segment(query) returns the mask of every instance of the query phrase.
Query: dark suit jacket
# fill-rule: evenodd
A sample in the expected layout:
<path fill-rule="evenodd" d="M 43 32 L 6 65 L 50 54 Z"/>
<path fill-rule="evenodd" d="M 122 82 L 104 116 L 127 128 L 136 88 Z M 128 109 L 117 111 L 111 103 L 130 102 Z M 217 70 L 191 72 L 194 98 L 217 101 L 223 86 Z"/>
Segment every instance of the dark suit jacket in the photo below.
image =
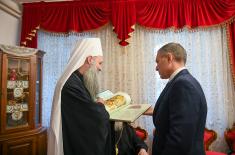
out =
<path fill-rule="evenodd" d="M 153 116 L 153 121 L 156 131 L 154 135 L 152 150 L 152 155 L 205 155 L 203 144 L 203 138 L 205 126 L 207 111 L 207 106 L 205 97 L 202 89 L 200 85 L 196 79 L 185 69 L 177 74 L 166 86 L 158 99 L 154 109 Z"/>

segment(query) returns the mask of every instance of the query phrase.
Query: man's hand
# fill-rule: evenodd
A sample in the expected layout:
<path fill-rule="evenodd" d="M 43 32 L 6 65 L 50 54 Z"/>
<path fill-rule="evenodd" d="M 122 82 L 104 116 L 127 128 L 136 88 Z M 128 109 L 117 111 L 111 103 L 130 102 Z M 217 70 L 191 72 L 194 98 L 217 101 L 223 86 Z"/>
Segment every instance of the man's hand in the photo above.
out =
<path fill-rule="evenodd" d="M 145 111 L 143 115 L 147 115 L 152 116 L 153 114 L 154 109 L 152 107 L 152 105 L 146 112 Z"/>
<path fill-rule="evenodd" d="M 139 155 L 148 155 L 148 154 L 145 149 L 141 148 L 138 154 Z"/>
<path fill-rule="evenodd" d="M 104 104 L 104 100 L 102 98 L 98 97 L 96 101 L 96 102 L 100 104 Z"/>

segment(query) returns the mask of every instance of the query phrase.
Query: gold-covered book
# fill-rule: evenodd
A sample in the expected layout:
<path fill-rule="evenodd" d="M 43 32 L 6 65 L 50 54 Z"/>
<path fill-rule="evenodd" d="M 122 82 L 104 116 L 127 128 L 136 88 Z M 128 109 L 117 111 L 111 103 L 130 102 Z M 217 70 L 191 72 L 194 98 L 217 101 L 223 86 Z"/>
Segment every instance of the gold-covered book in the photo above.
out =
<path fill-rule="evenodd" d="M 105 107 L 108 112 L 110 115 L 110 120 L 128 122 L 133 122 L 143 114 L 151 105 L 149 104 L 137 104 L 131 103 L 131 98 L 127 93 L 123 92 L 112 93 L 110 90 L 105 90 L 107 91 L 102 92 L 97 95 L 97 97 L 103 98 L 105 101 Z"/>

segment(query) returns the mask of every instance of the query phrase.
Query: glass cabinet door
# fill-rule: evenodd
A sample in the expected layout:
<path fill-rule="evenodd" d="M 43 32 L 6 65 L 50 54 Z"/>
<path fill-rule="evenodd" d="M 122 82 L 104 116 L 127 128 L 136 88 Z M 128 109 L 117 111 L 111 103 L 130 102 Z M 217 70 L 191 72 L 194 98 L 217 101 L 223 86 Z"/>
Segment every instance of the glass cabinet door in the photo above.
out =
<path fill-rule="evenodd" d="M 6 128 L 13 128 L 21 126 L 28 126 L 29 124 L 29 85 L 30 65 L 30 61 L 29 59 L 25 59 L 11 58 L 9 56 L 7 63 L 7 93 L 6 114 Z"/>
<path fill-rule="evenodd" d="M 36 107 L 35 112 L 35 123 L 37 127 L 40 126 L 41 122 L 41 116 L 40 118 L 41 114 L 41 81 L 40 83 L 41 79 L 41 58 L 38 58 L 37 61 L 37 69 L 36 84 L 36 102 L 35 109 Z"/>

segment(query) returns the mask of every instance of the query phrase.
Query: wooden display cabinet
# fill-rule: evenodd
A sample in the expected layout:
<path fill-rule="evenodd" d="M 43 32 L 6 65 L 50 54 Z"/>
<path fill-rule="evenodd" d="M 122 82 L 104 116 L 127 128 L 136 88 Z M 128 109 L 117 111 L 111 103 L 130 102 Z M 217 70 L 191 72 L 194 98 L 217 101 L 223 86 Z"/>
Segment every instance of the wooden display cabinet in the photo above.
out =
<path fill-rule="evenodd" d="M 13 46 L 0 45 L 0 88 L 1 86 L 0 95 L 0 155 L 46 155 L 46 137 L 47 133 L 46 128 L 42 127 L 42 67 L 42 60 L 44 52 L 35 49 Z"/>

